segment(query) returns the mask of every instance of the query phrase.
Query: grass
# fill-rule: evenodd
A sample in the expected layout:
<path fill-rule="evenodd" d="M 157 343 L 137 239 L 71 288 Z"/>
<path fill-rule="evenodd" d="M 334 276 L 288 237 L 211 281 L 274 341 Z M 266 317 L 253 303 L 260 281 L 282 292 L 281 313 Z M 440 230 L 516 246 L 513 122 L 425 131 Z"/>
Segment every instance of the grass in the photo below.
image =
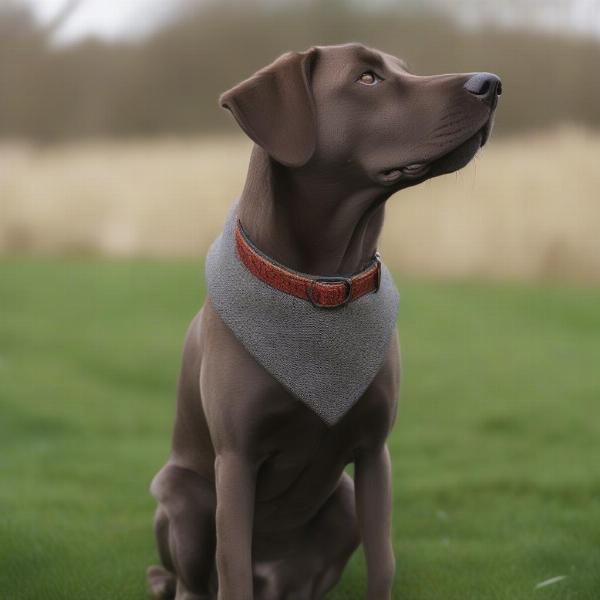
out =
<path fill-rule="evenodd" d="M 399 418 L 390 441 L 395 479 L 394 534 L 398 571 L 394 598 L 405 600 L 596 600 L 600 595 L 600 369 L 600 290 L 449 283 L 401 282 L 402 303 L 399 317 L 404 356 L 404 382 Z M 104 261 L 4 259 L 0 264 L 0 595 L 9 600 L 47 599 L 131 600 L 145 598 L 144 569 L 156 560 L 151 524 L 154 504 L 148 493 L 149 480 L 167 457 L 180 348 L 186 325 L 202 301 L 202 269 L 197 262 Z M 364 574 L 361 556 L 356 554 L 331 600 L 363 598 Z M 536 590 L 535 585 L 560 575 L 566 578 Z"/>

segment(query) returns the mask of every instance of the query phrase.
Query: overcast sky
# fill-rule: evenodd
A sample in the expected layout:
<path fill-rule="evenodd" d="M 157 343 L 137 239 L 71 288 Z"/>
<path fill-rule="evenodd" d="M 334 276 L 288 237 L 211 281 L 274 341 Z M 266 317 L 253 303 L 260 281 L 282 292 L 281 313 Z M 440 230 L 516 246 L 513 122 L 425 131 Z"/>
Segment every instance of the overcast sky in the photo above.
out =
<path fill-rule="evenodd" d="M 443 7 L 462 17 L 465 22 L 473 21 L 475 15 L 485 15 L 508 26 L 517 25 L 524 21 L 548 29 L 559 30 L 570 29 L 579 33 L 592 33 L 600 35 L 600 0 L 426 0 L 431 4 Z M 204 0 L 84 0 L 60 32 L 60 39 L 69 41 L 93 34 L 110 39 L 143 33 L 159 22 L 179 4 L 200 3 Z M 18 0 L 32 6 L 39 17 L 46 20 L 58 13 L 68 0 Z M 370 0 L 369 5 L 397 4 L 401 0 Z M 270 0 L 274 2 L 285 0 Z"/>
<path fill-rule="evenodd" d="M 84 37 L 89 34 L 94 34 L 108 39 L 142 33 L 150 28 L 171 11 L 176 3 L 172 0 L 84 0 L 60 32 L 60 39 L 68 41 Z M 65 5 L 68 0 L 19 0 L 32 6 L 36 14 L 43 20 L 52 19 Z"/>

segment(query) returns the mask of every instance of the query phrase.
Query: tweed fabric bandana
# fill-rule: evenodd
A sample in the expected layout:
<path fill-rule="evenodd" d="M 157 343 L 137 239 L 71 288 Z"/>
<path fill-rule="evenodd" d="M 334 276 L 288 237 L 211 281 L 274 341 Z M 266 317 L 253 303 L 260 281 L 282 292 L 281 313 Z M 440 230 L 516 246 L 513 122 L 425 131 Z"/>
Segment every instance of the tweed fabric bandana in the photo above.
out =
<path fill-rule="evenodd" d="M 333 309 L 316 308 L 308 302 L 266 285 L 249 272 L 238 257 L 235 245 L 235 229 L 237 221 L 237 202 L 230 213 L 223 232 L 210 248 L 206 260 L 206 277 L 209 296 L 217 312 L 236 337 L 260 365 L 264 368 L 294 396 L 315 412 L 328 425 L 333 426 L 345 415 L 365 391 L 381 367 L 395 329 L 399 296 L 388 269 L 382 264 L 380 290 L 356 300 L 344 307 Z"/>

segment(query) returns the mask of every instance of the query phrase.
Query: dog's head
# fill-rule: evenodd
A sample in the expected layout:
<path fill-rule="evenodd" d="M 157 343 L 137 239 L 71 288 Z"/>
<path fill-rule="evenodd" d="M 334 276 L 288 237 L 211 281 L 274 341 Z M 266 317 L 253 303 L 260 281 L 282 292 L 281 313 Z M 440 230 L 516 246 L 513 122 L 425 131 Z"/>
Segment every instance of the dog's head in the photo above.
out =
<path fill-rule="evenodd" d="M 391 192 L 441 174 L 456 171 L 467 164 L 488 139 L 501 89 L 500 78 L 489 73 L 418 76 L 409 72 L 405 64 L 394 56 L 357 44 L 315 47 L 301 53 L 288 53 L 222 95 L 219 102 L 231 111 L 244 131 L 277 162 L 291 168 L 323 169 L 364 186 L 377 186 Z"/>

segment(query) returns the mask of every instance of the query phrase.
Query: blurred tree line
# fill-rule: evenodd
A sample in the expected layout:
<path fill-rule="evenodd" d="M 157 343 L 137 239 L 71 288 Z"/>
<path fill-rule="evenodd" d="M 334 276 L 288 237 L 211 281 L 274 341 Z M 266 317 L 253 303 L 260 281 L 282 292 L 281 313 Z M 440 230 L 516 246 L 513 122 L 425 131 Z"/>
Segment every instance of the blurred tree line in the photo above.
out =
<path fill-rule="evenodd" d="M 2 4 L 0 8 L 0 136 L 52 141 L 82 137 L 172 134 L 182 135 L 233 128 L 230 119 L 217 106 L 217 95 L 288 49 L 302 50 L 312 45 L 361 41 L 405 58 L 415 72 L 421 74 L 462 71 L 495 71 L 503 77 L 505 92 L 498 122 L 499 130 L 506 132 L 544 127 L 564 121 L 600 126 L 600 43 L 595 39 L 530 31 L 495 28 L 489 24 L 466 28 L 446 14 L 419 11 L 412 2 L 407 10 L 385 5 L 374 11 L 343 0 L 315 0 L 298 3 L 271 4 L 257 1 L 221 0 L 182 10 L 180 16 L 142 39 L 109 43 L 91 39 L 63 47 L 54 43 L 51 28 L 40 25 L 22 5 Z"/>

